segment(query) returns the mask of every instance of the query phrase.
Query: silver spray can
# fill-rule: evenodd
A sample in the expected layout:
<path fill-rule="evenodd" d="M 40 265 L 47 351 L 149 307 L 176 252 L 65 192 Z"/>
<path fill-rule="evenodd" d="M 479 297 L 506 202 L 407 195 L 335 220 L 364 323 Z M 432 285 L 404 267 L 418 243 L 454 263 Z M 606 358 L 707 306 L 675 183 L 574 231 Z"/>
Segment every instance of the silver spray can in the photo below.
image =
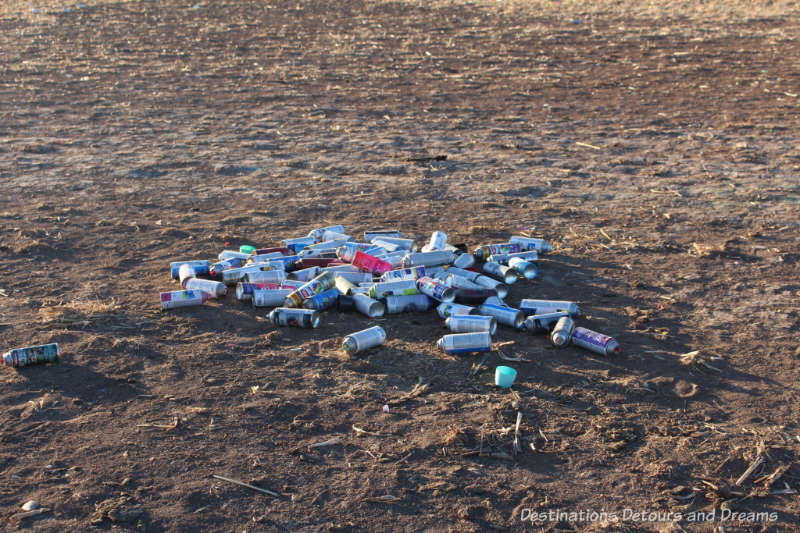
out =
<path fill-rule="evenodd" d="M 539 270 L 536 264 L 517 257 L 513 257 L 508 260 L 508 266 L 525 278 L 530 280 L 536 278 Z"/>
<path fill-rule="evenodd" d="M 160 295 L 162 310 L 177 308 L 181 307 L 200 306 L 211 297 L 205 292 L 193 290 L 183 290 L 181 291 L 176 291 L 164 292 Z"/>
<path fill-rule="evenodd" d="M 531 299 L 523 299 L 520 303 L 520 308 L 525 315 L 534 315 L 543 314 L 560 311 L 567 311 L 574 318 L 579 317 L 581 312 L 577 304 L 573 302 L 569 301 L 543 300 Z"/>
<path fill-rule="evenodd" d="M 582 327 L 575 327 L 572 336 L 572 343 L 577 346 L 602 355 L 612 355 L 621 353 L 622 349 L 614 338 Z"/>
<path fill-rule="evenodd" d="M 423 294 L 416 294 L 414 295 L 392 296 L 387 296 L 384 300 L 386 312 L 391 314 L 405 312 L 413 312 L 429 310 L 433 302 L 429 297 Z"/>
<path fill-rule="evenodd" d="M 365 294 L 353 293 L 352 296 L 357 311 L 371 318 L 381 317 L 384 316 L 385 310 L 385 306 L 383 303 L 373 299 Z"/>
<path fill-rule="evenodd" d="M 196 274 L 194 268 L 188 264 L 184 264 L 179 267 L 178 277 L 181 284 L 183 285 L 186 280 L 191 278 L 195 278 Z"/>
<path fill-rule="evenodd" d="M 471 267 L 475 264 L 475 259 L 473 255 L 468 253 L 462 253 L 457 256 L 453 262 L 453 266 L 465 269 Z"/>
<path fill-rule="evenodd" d="M 408 253 L 403 259 L 403 266 L 407 268 L 414 266 L 434 266 L 448 264 L 452 263 L 455 258 L 455 254 L 450 251 L 432 251 L 434 252 L 421 253 Z"/>
<path fill-rule="evenodd" d="M 410 267 L 386 272 L 381 276 L 380 281 L 386 281 L 415 280 L 426 275 L 426 271 L 425 267 Z"/>
<path fill-rule="evenodd" d="M 225 296 L 227 292 L 227 288 L 225 284 L 214 280 L 201 279 L 195 278 L 189 278 L 183 282 L 183 288 L 187 290 L 198 290 L 206 293 L 210 296 L 214 298 Z"/>
<path fill-rule="evenodd" d="M 28 347 L 13 349 L 0 355 L 0 366 L 4 366 L 21 367 L 39 363 L 55 362 L 59 359 L 61 352 L 57 343 L 51 343 L 49 344 L 32 346 Z"/>
<path fill-rule="evenodd" d="M 335 271 L 333 276 L 343 278 L 349 281 L 354 284 L 372 281 L 373 277 L 371 273 L 363 272 L 349 272 Z"/>
<path fill-rule="evenodd" d="M 546 253 L 552 251 L 552 246 L 546 241 L 542 239 L 531 238 L 519 236 L 513 236 L 509 239 L 511 243 L 520 244 L 524 249 L 531 250 L 535 250 L 540 253 Z"/>
<path fill-rule="evenodd" d="M 409 280 L 389 281 L 376 283 L 370 287 L 369 296 L 375 299 L 380 299 L 388 296 L 417 295 L 417 289 L 416 280 L 407 279 Z"/>
<path fill-rule="evenodd" d="M 453 274 L 464 278 L 474 282 L 477 277 L 481 276 L 480 272 L 476 272 L 452 266 L 444 270 L 445 275 L 449 274 Z"/>
<path fill-rule="evenodd" d="M 484 304 L 478 307 L 478 312 L 482 315 L 486 315 L 495 317 L 498 323 L 511 327 L 519 329 L 521 327 L 525 317 L 521 311 L 517 309 L 505 306 L 489 304 Z"/>
<path fill-rule="evenodd" d="M 250 254 L 241 252 L 234 250 L 224 250 L 218 254 L 218 261 L 222 261 L 234 258 L 237 258 L 242 260 L 246 260 L 252 255 Z"/>
<path fill-rule="evenodd" d="M 474 333 L 462 333 L 446 335 L 439 339 L 437 343 L 438 348 L 448 354 L 470 353 L 474 352 L 491 351 L 491 336 L 489 332 L 476 332 Z"/>
<path fill-rule="evenodd" d="M 535 315 L 528 316 L 523 323 L 522 329 L 531 332 L 550 332 L 561 317 L 569 316 L 569 313 L 565 311 L 559 311 L 557 312 Z"/>
<path fill-rule="evenodd" d="M 382 344 L 386 338 L 386 332 L 381 326 L 375 326 L 370 328 L 350 334 L 344 337 L 342 346 L 345 352 L 351 355 Z"/>
<path fill-rule="evenodd" d="M 445 320 L 445 324 L 453 333 L 484 332 L 488 332 L 493 335 L 496 332 L 497 324 L 496 318 L 492 316 L 470 315 L 461 315 L 459 316 L 451 316 Z"/>
<path fill-rule="evenodd" d="M 342 276 L 338 275 L 335 278 L 335 287 L 341 294 L 346 295 L 350 295 L 351 293 L 357 286 L 346 278 Z"/>
<path fill-rule="evenodd" d="M 326 231 L 344 234 L 345 230 L 344 226 L 339 224 L 340 225 L 335 225 L 319 228 L 314 229 L 309 232 L 307 236 L 315 238 L 318 241 L 322 240 L 324 235 Z"/>
<path fill-rule="evenodd" d="M 455 292 L 453 288 L 447 286 L 440 280 L 428 277 L 422 277 L 417 280 L 416 283 L 418 291 L 438 301 L 447 303 L 452 302 L 455 298 Z"/>
<path fill-rule="evenodd" d="M 251 298 L 253 307 L 279 307 L 283 305 L 285 298 L 293 291 L 290 289 L 254 289 Z"/>
<path fill-rule="evenodd" d="M 447 318 L 453 316 L 473 314 L 476 308 L 456 303 L 441 303 L 436 308 L 437 314 L 442 318 Z"/>
<path fill-rule="evenodd" d="M 499 298 L 505 298 L 508 294 L 508 286 L 498 280 L 481 275 L 479 275 L 473 279 L 474 282 L 484 287 L 496 290 Z"/>
<path fill-rule="evenodd" d="M 281 270 L 256 270 L 244 274 L 243 281 L 250 283 L 280 283 L 286 279 L 286 273 Z"/>
<path fill-rule="evenodd" d="M 451 287 L 458 289 L 484 289 L 485 287 L 455 274 L 449 274 L 443 280 L 445 284 Z"/>
<path fill-rule="evenodd" d="M 378 238 L 366 239 L 374 244 L 386 243 L 390 243 L 397 246 L 401 249 L 408 250 L 412 250 L 414 246 L 413 240 L 400 237 L 382 236 Z"/>
<path fill-rule="evenodd" d="M 495 262 L 488 261 L 483 264 L 483 271 L 502 280 L 505 284 L 509 285 L 515 283 L 518 278 L 518 274 L 515 270 L 508 266 Z"/>
<path fill-rule="evenodd" d="M 319 313 L 316 310 L 288 308 L 277 308 L 269 313 L 268 317 L 273 324 L 277 326 L 287 326 L 309 328 L 314 328 L 318 327 L 320 319 Z"/>
<path fill-rule="evenodd" d="M 552 345 L 557 348 L 562 348 L 567 346 L 570 342 L 575 326 L 574 320 L 568 316 L 566 316 L 559 319 L 552 331 L 550 335 L 550 340 Z"/>

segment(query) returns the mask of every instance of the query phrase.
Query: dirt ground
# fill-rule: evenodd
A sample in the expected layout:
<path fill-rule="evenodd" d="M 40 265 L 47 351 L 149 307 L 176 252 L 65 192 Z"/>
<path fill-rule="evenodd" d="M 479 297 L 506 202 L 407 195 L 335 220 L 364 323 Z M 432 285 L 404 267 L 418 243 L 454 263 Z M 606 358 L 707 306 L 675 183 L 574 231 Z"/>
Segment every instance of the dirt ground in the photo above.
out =
<path fill-rule="evenodd" d="M 60 2 L 10 0 L 0 9 L 0 349 L 58 341 L 64 354 L 59 364 L 0 370 L 0 529 L 50 531 L 797 531 L 800 508 L 798 331 L 800 195 L 800 12 L 793 2 L 555 2 L 202 1 Z M 579 323 L 617 337 L 625 353 L 609 359 L 573 347 L 554 351 L 542 336 L 499 328 L 503 355 L 527 359 L 511 392 L 493 387 L 493 367 L 503 363 L 497 350 L 474 376 L 478 356 L 445 356 L 434 348 L 442 323 L 431 311 L 372 321 L 358 314 L 326 312 L 318 330 L 279 329 L 233 298 L 175 312 L 159 312 L 158 293 L 178 287 L 168 278 L 169 261 L 213 256 L 241 244 L 270 245 L 334 222 L 354 233 L 395 226 L 422 244 L 436 228 L 471 247 L 523 232 L 550 239 L 555 250 L 540 261 L 540 278 L 514 284 L 509 303 L 527 297 L 574 299 L 588 314 Z M 389 332 L 385 346 L 349 359 L 341 356 L 341 335 L 377 323 Z M 278 493 L 276 498 L 213 477 L 226 476 Z M 522 412 L 521 453 L 512 454 L 516 412 Z M 30 517 L 19 514 L 29 498 L 48 510 Z M 587 512 L 532 522 L 530 513 Z M 342 443 L 316 449 L 309 445 L 339 437 Z M 710 522 L 690 512 L 715 512 Z"/>

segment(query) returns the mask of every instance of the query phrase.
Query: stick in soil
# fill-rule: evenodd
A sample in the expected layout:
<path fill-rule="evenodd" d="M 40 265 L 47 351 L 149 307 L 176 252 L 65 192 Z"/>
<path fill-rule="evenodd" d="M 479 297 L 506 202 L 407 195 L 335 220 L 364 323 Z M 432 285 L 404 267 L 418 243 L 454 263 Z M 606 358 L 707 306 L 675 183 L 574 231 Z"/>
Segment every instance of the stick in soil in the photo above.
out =
<path fill-rule="evenodd" d="M 280 497 L 280 494 L 269 490 L 257 487 L 253 485 L 229 478 L 217 475 L 212 475 L 213 478 L 221 480 L 238 485 L 275 497 Z"/>

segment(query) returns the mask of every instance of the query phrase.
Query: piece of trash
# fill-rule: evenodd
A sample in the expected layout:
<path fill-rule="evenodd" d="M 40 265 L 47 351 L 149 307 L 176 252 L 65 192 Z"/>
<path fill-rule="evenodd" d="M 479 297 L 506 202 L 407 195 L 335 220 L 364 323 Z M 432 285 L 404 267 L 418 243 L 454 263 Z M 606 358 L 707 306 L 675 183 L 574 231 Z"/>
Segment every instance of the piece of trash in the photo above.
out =
<path fill-rule="evenodd" d="M 325 441 L 309 445 L 309 449 L 332 446 L 337 445 L 342 443 L 341 438 L 337 437 L 332 438 Z"/>
<path fill-rule="evenodd" d="M 575 327 L 572 334 L 571 342 L 575 345 L 596 353 L 603 355 L 609 355 L 618 354 L 623 351 L 616 340 L 609 336 L 581 327 Z"/>
<path fill-rule="evenodd" d="M 472 315 L 462 315 L 458 316 L 449 317 L 445 320 L 445 324 L 453 333 L 488 332 L 493 335 L 496 331 L 497 327 L 497 322 L 496 318 L 492 316 Z"/>
<path fill-rule="evenodd" d="M 184 290 L 180 291 L 174 291 L 161 293 L 160 297 L 162 310 L 172 309 L 182 307 L 199 306 L 212 297 L 207 293 L 202 291 L 190 290 Z"/>
<path fill-rule="evenodd" d="M 575 325 L 574 320 L 568 316 L 564 316 L 558 320 L 550 335 L 550 340 L 552 345 L 557 348 L 565 348 L 570 342 Z"/>
<path fill-rule="evenodd" d="M 38 501 L 34 500 L 29 500 L 22 505 L 21 508 L 24 511 L 32 511 L 40 508 L 40 505 Z"/>
<path fill-rule="evenodd" d="M 386 338 L 386 331 L 380 326 L 374 326 L 374 327 L 359 331 L 348 335 L 344 337 L 342 347 L 350 355 L 351 355 L 382 344 Z"/>
<path fill-rule="evenodd" d="M 511 388 L 514 382 L 517 375 L 517 371 L 511 367 L 505 366 L 497 366 L 495 373 L 495 385 L 502 388 Z"/>
<path fill-rule="evenodd" d="M 61 354 L 59 346 L 56 342 L 51 344 L 39 345 L 13 349 L 0 355 L 0 366 L 4 366 L 21 367 L 41 363 L 57 362 Z"/>
<path fill-rule="evenodd" d="M 383 413 L 388 413 L 390 412 L 390 408 L 389 405 L 383 405 L 382 409 Z"/>
<path fill-rule="evenodd" d="M 438 348 L 448 354 L 471 353 L 485 351 L 490 351 L 492 347 L 490 332 L 476 332 L 474 333 L 462 333 L 446 335 L 439 339 L 437 343 Z"/>
<path fill-rule="evenodd" d="M 306 328 L 317 328 L 320 321 L 320 317 L 318 312 L 314 310 L 304 309 L 296 309 L 283 307 L 274 309 L 268 316 L 272 323 L 277 326 L 288 326 Z"/>

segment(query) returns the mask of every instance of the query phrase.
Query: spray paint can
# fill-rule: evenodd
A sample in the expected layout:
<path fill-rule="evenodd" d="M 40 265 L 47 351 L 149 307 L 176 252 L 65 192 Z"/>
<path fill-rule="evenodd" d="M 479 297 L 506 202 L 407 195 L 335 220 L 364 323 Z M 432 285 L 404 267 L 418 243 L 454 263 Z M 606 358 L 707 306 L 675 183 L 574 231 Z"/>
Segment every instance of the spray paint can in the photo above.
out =
<path fill-rule="evenodd" d="M 447 274 L 447 271 L 445 271 L 445 276 L 443 280 L 445 284 L 456 289 L 484 289 L 485 287 L 455 274 Z"/>
<path fill-rule="evenodd" d="M 316 310 L 279 307 L 271 311 L 268 315 L 269 320 L 276 326 L 286 326 L 308 328 L 317 328 L 319 324 L 320 318 L 319 314 Z"/>
<path fill-rule="evenodd" d="M 599 354 L 608 356 L 622 353 L 622 349 L 614 338 L 582 327 L 575 327 L 572 336 L 572 343 L 577 346 Z"/>
<path fill-rule="evenodd" d="M 279 252 L 269 252 L 269 253 L 253 255 L 249 256 L 247 260 L 247 264 L 267 263 L 273 260 L 278 259 L 282 259 L 286 257 L 285 255 Z"/>
<path fill-rule="evenodd" d="M 160 296 L 162 310 L 171 309 L 181 307 L 197 306 L 201 305 L 211 297 L 205 292 L 194 290 L 182 290 L 180 291 L 162 292 Z"/>
<path fill-rule="evenodd" d="M 291 289 L 265 289 L 257 288 L 252 291 L 251 298 L 253 307 L 278 307 L 282 306 L 286 298 L 292 291 Z"/>
<path fill-rule="evenodd" d="M 234 285 L 239 282 L 243 281 L 244 275 L 250 272 L 254 272 L 261 271 L 264 267 L 260 265 L 249 266 L 229 269 L 222 271 L 221 279 L 224 284 L 229 285 Z"/>
<path fill-rule="evenodd" d="M 417 294 L 416 280 L 408 280 L 392 281 L 376 283 L 371 286 L 369 294 L 373 299 L 379 299 L 391 296 L 412 295 Z"/>
<path fill-rule="evenodd" d="M 417 279 L 426 275 L 426 268 L 421 266 L 417 267 L 406 268 L 388 271 L 381 275 L 380 281 L 418 280 Z"/>
<path fill-rule="evenodd" d="M 487 351 L 491 351 L 491 336 L 489 332 L 476 332 L 472 333 L 461 333 L 445 335 L 437 341 L 437 347 L 448 354 L 454 354 L 478 352 Z"/>
<path fill-rule="evenodd" d="M 188 264 L 184 264 L 179 267 L 178 277 L 181 284 L 183 285 L 186 280 L 191 278 L 195 278 L 196 276 L 194 268 Z"/>
<path fill-rule="evenodd" d="M 473 255 L 468 253 L 459 253 L 453 262 L 453 266 L 464 269 L 472 267 L 475 263 L 475 259 Z"/>
<path fill-rule="evenodd" d="M 529 299 L 523 299 L 520 303 L 520 308 L 526 316 L 550 313 L 560 311 L 568 311 L 571 317 L 576 318 L 580 316 L 581 312 L 578 306 L 574 302 L 568 301 L 545 300 Z"/>
<path fill-rule="evenodd" d="M 442 250 L 446 244 L 447 240 L 447 236 L 444 232 L 440 231 L 434 231 L 431 235 L 430 240 L 427 246 L 429 251 Z"/>
<path fill-rule="evenodd" d="M 316 244 L 308 245 L 299 252 L 301 256 L 317 256 L 324 252 L 331 252 L 335 255 L 335 251 L 349 241 L 346 239 L 337 239 L 337 240 L 321 242 Z"/>
<path fill-rule="evenodd" d="M 367 294 L 353 293 L 351 295 L 354 301 L 356 310 L 368 317 L 373 318 L 385 316 L 385 306 L 383 303 L 371 298 Z"/>
<path fill-rule="evenodd" d="M 386 332 L 381 326 L 375 326 L 370 328 L 350 334 L 344 337 L 342 346 L 345 352 L 351 355 L 382 344 L 386 338 Z"/>
<path fill-rule="evenodd" d="M 476 248 L 473 253 L 478 259 L 483 259 L 493 255 L 516 253 L 521 251 L 521 246 L 518 244 L 504 243 L 483 245 Z"/>
<path fill-rule="evenodd" d="M 447 264 L 451 264 L 455 258 L 455 254 L 451 251 L 433 251 L 431 252 L 427 252 L 409 253 L 404 256 L 402 264 L 405 268 L 416 266 L 434 266 Z"/>
<path fill-rule="evenodd" d="M 292 271 L 292 275 L 299 281 L 309 281 L 315 277 L 320 273 L 320 267 L 310 267 L 305 269 Z"/>
<path fill-rule="evenodd" d="M 370 242 L 371 242 L 375 239 L 382 238 L 398 238 L 402 239 L 403 235 L 401 231 L 394 229 L 386 229 L 384 230 L 372 230 L 364 232 L 364 240 Z"/>
<path fill-rule="evenodd" d="M 325 227 L 313 229 L 308 233 L 308 236 L 313 238 L 318 241 L 322 239 L 326 231 L 344 234 L 345 233 L 345 229 L 343 225 L 334 225 Z"/>
<path fill-rule="evenodd" d="M 545 332 L 549 333 L 553 328 L 559 319 L 566 316 L 569 316 L 569 313 L 565 311 L 560 311 L 556 312 L 529 316 L 524 320 L 522 329 L 531 332 Z"/>
<path fill-rule="evenodd" d="M 306 283 L 288 295 L 283 305 L 288 308 L 300 307 L 303 301 L 327 290 L 333 288 L 335 281 L 333 274 L 329 272 L 325 272 Z"/>
<path fill-rule="evenodd" d="M 496 318 L 498 323 L 511 327 L 519 329 L 521 327 L 525 317 L 521 311 L 517 309 L 501 305 L 487 304 L 483 304 L 478 309 L 479 313 L 482 315 L 492 316 Z"/>
<path fill-rule="evenodd" d="M 360 251 L 356 251 L 353 261 L 353 265 L 364 271 L 370 272 L 374 274 L 382 274 L 389 271 L 393 268 L 390 263 Z"/>
<path fill-rule="evenodd" d="M 242 267 L 245 263 L 244 259 L 238 258 L 231 258 L 225 260 L 214 263 L 210 268 L 210 275 L 211 275 L 218 279 L 222 276 L 224 271 L 228 270 Z"/>
<path fill-rule="evenodd" d="M 258 255 L 263 254 L 277 252 L 281 253 L 283 255 L 290 255 L 294 253 L 285 247 L 273 247 L 269 248 L 256 249 L 254 252 L 254 255 Z"/>
<path fill-rule="evenodd" d="M 501 282 L 492 278 L 486 277 L 488 276 L 478 275 L 473 281 L 478 284 L 490 289 L 493 289 L 497 291 L 497 296 L 501 298 L 505 298 L 508 294 L 508 286 Z"/>
<path fill-rule="evenodd" d="M 4 366 L 21 367 L 39 363 L 56 362 L 59 358 L 61 353 L 58 343 L 51 343 L 49 344 L 32 346 L 14 349 L 7 351 L 0 356 L 0 365 Z"/>
<path fill-rule="evenodd" d="M 175 280 L 179 280 L 179 270 L 182 264 L 187 264 L 193 268 L 196 276 L 206 276 L 210 274 L 211 261 L 205 260 L 193 260 L 189 261 L 179 261 L 171 262 L 170 265 L 171 278 Z"/>
<path fill-rule="evenodd" d="M 388 296 L 383 300 L 387 313 L 392 314 L 396 313 L 424 311 L 430 309 L 432 301 L 429 297 L 423 294 L 413 294 L 415 295 L 395 296 Z"/>
<path fill-rule="evenodd" d="M 508 285 L 515 283 L 518 279 L 518 273 L 510 267 L 496 262 L 485 262 L 482 267 L 483 271 L 500 279 Z"/>
<path fill-rule="evenodd" d="M 403 260 L 408 251 L 404 250 L 399 250 L 394 252 L 393 252 L 382 255 L 379 258 L 391 264 L 392 269 L 397 269 L 403 267 Z"/>
<path fill-rule="evenodd" d="M 546 241 L 542 239 L 531 238 L 519 236 L 512 236 L 509 242 L 518 244 L 527 250 L 534 250 L 543 254 L 552 251 L 552 246 Z"/>
<path fill-rule="evenodd" d="M 335 275 L 335 287 L 341 294 L 346 295 L 350 295 L 353 289 L 358 288 L 355 284 L 346 278 L 340 275 Z"/>
<path fill-rule="evenodd" d="M 474 282 L 477 277 L 482 275 L 478 272 L 473 271 L 460 268 L 453 266 L 451 266 L 444 270 L 447 275 L 451 274 L 456 275 Z"/>
<path fill-rule="evenodd" d="M 462 315 L 460 316 L 453 316 L 446 319 L 445 324 L 452 332 L 457 333 L 480 332 L 488 332 L 493 335 L 496 331 L 497 327 L 497 323 L 496 318 L 492 316 L 470 315 Z"/>
<path fill-rule="evenodd" d="M 251 300 L 253 294 L 256 289 L 276 289 L 281 288 L 279 285 L 267 283 L 252 283 L 240 282 L 236 284 L 236 298 L 240 301 L 247 301 Z"/>
<path fill-rule="evenodd" d="M 218 254 L 218 260 L 221 261 L 227 260 L 233 258 L 237 258 L 245 261 L 249 258 L 251 254 L 241 252 L 234 250 L 224 250 Z"/>
<path fill-rule="evenodd" d="M 327 267 L 329 264 L 337 262 L 336 258 L 303 257 L 296 261 L 295 261 L 290 265 L 290 269 L 297 270 L 301 270 L 307 268 L 314 267 L 318 267 L 322 268 Z"/>
<path fill-rule="evenodd" d="M 532 280 L 538 275 L 538 266 L 534 263 L 518 257 L 513 257 L 508 260 L 508 266 L 527 279 Z"/>
<path fill-rule="evenodd" d="M 371 243 L 367 243 L 345 242 L 343 245 L 336 249 L 336 256 L 340 259 L 349 263 L 353 261 L 356 251 L 360 251 L 371 254 L 383 250 L 382 248 Z"/>
<path fill-rule="evenodd" d="M 436 308 L 437 313 L 440 317 L 445 319 L 452 316 L 467 315 L 474 313 L 476 309 L 473 307 L 456 303 L 441 303 Z"/>
<path fill-rule="evenodd" d="M 389 253 L 394 252 L 401 251 L 405 254 L 405 250 L 396 244 L 378 239 L 371 244 L 377 248 L 379 248 L 384 252 Z"/>
<path fill-rule="evenodd" d="M 305 282 L 297 280 L 284 280 L 280 285 L 280 286 L 275 288 L 288 289 L 295 290 L 302 286 Z M 267 287 L 270 288 L 272 287 Z"/>
<path fill-rule="evenodd" d="M 250 283 L 280 283 L 286 279 L 286 273 L 281 270 L 257 270 L 248 272 L 243 275 L 243 281 Z"/>
<path fill-rule="evenodd" d="M 296 238 L 286 239 L 282 241 L 285 247 L 291 251 L 291 253 L 297 253 L 301 250 L 308 246 L 316 243 L 316 238 L 308 236 L 310 237 L 302 237 Z"/>
<path fill-rule="evenodd" d="M 401 249 L 408 250 L 412 250 L 414 246 L 414 242 L 413 239 L 408 239 L 400 237 L 381 236 L 380 238 L 364 239 L 375 244 L 379 245 L 382 243 L 389 243 L 393 244 L 397 246 Z"/>
<path fill-rule="evenodd" d="M 348 241 L 352 240 L 351 236 L 341 232 L 329 230 L 325 230 L 322 236 L 321 242 L 327 242 L 343 240 Z"/>
<path fill-rule="evenodd" d="M 336 288 L 332 288 L 311 297 L 303 301 L 303 307 L 307 309 L 314 309 L 320 311 L 334 307 L 338 300 L 340 293 Z"/>
<path fill-rule="evenodd" d="M 456 289 L 456 296 L 455 300 L 461 304 L 478 305 L 486 303 L 489 298 L 497 297 L 498 292 L 494 289 L 482 288 L 478 289 Z"/>
<path fill-rule="evenodd" d="M 189 278 L 183 282 L 182 287 L 187 290 L 198 290 L 203 292 L 214 298 L 218 298 L 227 295 L 227 288 L 225 284 L 214 280 L 201 279 L 195 278 Z"/>
<path fill-rule="evenodd" d="M 552 331 L 550 335 L 550 340 L 552 345 L 557 348 L 564 348 L 569 344 L 575 327 L 575 323 L 573 319 L 568 316 L 566 316 L 559 319 Z"/>
<path fill-rule="evenodd" d="M 418 279 L 416 283 L 419 292 L 441 302 L 450 303 L 455 299 L 455 292 L 453 288 L 449 287 L 443 282 L 440 280 L 425 276 Z"/>

